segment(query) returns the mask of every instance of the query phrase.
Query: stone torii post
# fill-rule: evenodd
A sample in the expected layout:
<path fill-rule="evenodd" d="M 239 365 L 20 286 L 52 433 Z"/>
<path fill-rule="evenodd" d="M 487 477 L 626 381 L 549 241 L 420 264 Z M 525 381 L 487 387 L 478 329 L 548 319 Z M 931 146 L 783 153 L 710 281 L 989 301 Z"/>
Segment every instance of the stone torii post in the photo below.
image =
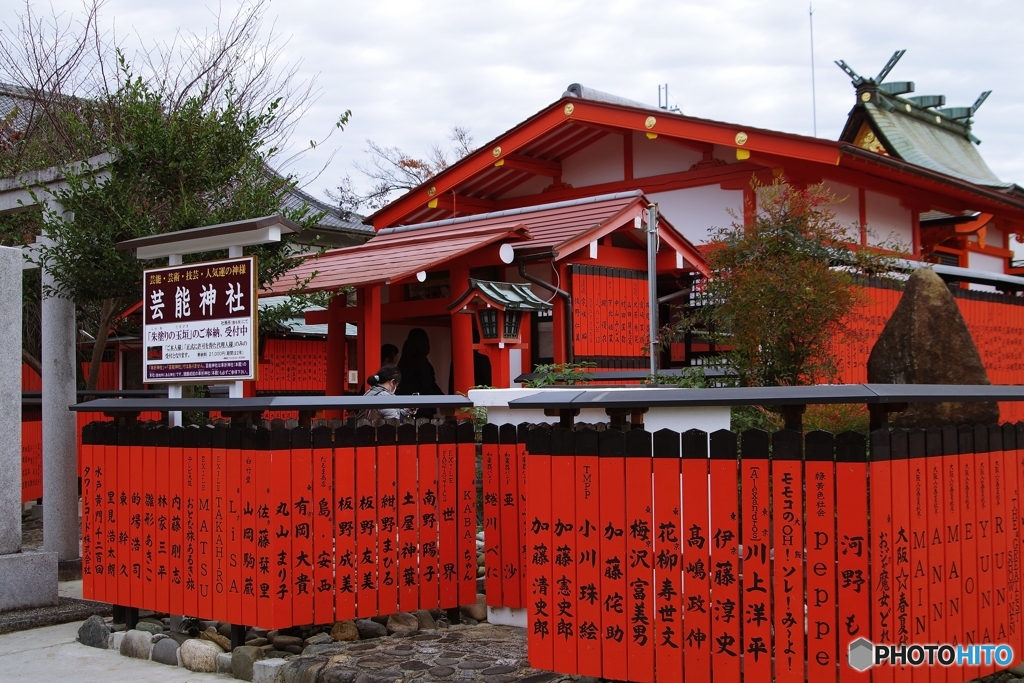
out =
<path fill-rule="evenodd" d="M 43 473 L 44 553 L 53 556 L 54 562 L 75 562 L 80 556 L 78 506 L 77 421 L 69 406 L 76 402 L 76 353 L 77 332 L 74 303 L 64 298 L 44 295 L 41 302 Z M 0 353 L 4 364 L 0 368 L 4 400 L 17 400 L 17 413 L 3 409 L 3 418 L 16 414 L 18 439 L 7 438 L 6 427 L 0 428 L 1 447 L 18 443 L 17 461 L 12 470 L 1 464 L 0 469 L 4 474 L 0 487 L 17 483 L 16 491 L 9 488 L 8 493 L 17 497 L 18 548 L 20 545 L 20 482 L 21 270 L 37 266 L 25 262 L 20 249 L 9 270 L 7 260 L 0 269 L 4 274 L 2 295 L 8 296 L 13 285 L 6 280 L 17 281 L 16 308 L 19 326 L 1 340 L 12 345 Z M 52 194 L 66 186 L 67 166 L 49 168 L 0 180 L 0 214 L 21 212 L 39 204 L 51 212 L 65 213 Z M 102 176 L 111 156 L 103 154 L 72 165 L 77 170 L 85 169 Z M 36 604 L 56 604 L 57 591 L 56 567 L 39 574 L 52 584 L 52 602 Z M 53 274 L 44 268 L 42 275 L 43 286 L 54 284 Z M 5 307 L 0 314 L 6 329 L 12 314 Z M 8 543 L 0 540 L 0 553 L 7 552 Z M 19 474 L 16 478 L 5 473 L 15 471 Z M 6 501 L 5 493 L 0 493 L 0 501 Z"/>

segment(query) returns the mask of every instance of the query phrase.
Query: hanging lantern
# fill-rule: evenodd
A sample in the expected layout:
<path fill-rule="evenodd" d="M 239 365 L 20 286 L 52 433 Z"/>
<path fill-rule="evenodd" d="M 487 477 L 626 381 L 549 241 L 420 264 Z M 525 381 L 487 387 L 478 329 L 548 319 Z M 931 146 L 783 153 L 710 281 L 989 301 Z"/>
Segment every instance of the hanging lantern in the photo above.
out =
<path fill-rule="evenodd" d="M 532 294 L 529 284 L 495 282 L 470 279 L 470 288 L 448 308 L 454 312 L 474 313 L 476 316 L 482 344 L 496 344 L 503 348 L 505 344 L 521 344 L 523 312 L 550 310 L 551 305 Z"/>
<path fill-rule="evenodd" d="M 499 328 L 499 310 L 492 308 L 484 308 L 477 310 L 477 314 L 481 338 L 489 340 L 497 340 L 499 336 L 498 332 Z"/>

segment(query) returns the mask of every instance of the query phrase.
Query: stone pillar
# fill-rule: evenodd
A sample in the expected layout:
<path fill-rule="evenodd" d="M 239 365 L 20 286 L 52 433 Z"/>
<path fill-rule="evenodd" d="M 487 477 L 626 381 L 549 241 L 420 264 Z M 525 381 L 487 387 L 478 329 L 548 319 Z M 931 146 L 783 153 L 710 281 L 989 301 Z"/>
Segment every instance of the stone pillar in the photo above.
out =
<path fill-rule="evenodd" d="M 57 555 L 53 553 L 21 552 L 21 362 L 22 328 L 22 255 L 20 250 L 0 246 L 0 612 L 56 604 L 58 599 Z"/>
<path fill-rule="evenodd" d="M 68 407 L 76 402 L 76 329 L 74 304 L 70 300 L 45 294 L 46 287 L 55 285 L 52 275 L 44 268 L 41 275 L 44 291 L 41 306 L 42 368 L 43 513 L 44 551 L 57 553 L 60 562 L 80 558 L 79 537 L 78 498 L 77 427 L 76 415 Z"/>
<path fill-rule="evenodd" d="M 21 398 L 22 280 L 22 258 L 20 250 L 0 246 L 0 555 L 15 553 L 21 550 Z"/>

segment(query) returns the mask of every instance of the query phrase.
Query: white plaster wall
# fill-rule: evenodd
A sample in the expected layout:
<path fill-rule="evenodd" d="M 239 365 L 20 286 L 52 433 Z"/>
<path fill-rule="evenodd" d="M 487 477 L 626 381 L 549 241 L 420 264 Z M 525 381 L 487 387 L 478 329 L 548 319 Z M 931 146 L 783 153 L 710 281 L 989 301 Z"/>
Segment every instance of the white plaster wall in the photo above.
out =
<path fill-rule="evenodd" d="M 619 135 L 609 134 L 577 153 L 562 161 L 562 182 L 570 184 L 577 188 L 608 182 L 620 181 L 624 179 L 623 157 L 623 138 Z"/>
<path fill-rule="evenodd" d="M 875 245 L 886 243 L 890 246 L 894 241 L 907 251 L 912 251 L 913 243 L 913 219 L 912 212 L 901 204 L 899 198 L 870 191 L 865 191 L 865 197 L 867 226 L 868 230 L 868 244 Z"/>
<path fill-rule="evenodd" d="M 416 326 L 424 329 L 429 337 L 431 350 L 428 355 L 428 359 L 435 370 L 435 376 L 438 385 L 444 393 L 448 394 L 449 378 L 452 360 L 451 339 L 451 329 L 449 325 L 439 325 L 435 326 L 426 324 L 410 325 L 404 325 L 382 324 L 381 329 L 381 344 L 390 343 L 398 347 L 400 354 L 409 331 Z M 364 384 L 361 390 L 365 391 L 368 387 Z"/>
<path fill-rule="evenodd" d="M 993 273 L 1005 274 L 1006 270 L 1007 260 L 1001 257 L 970 251 L 968 253 L 968 268 L 980 270 Z M 967 286 L 972 290 L 979 291 L 995 292 L 998 291 L 994 286 L 971 283 Z"/>
<path fill-rule="evenodd" d="M 742 190 L 722 190 L 718 184 L 647 195 L 650 200 L 659 204 L 659 210 L 675 228 L 694 244 L 700 244 L 708 242 L 712 228 L 727 227 L 737 220 L 742 220 L 743 194 Z M 730 208 L 735 215 L 729 215 Z"/>
<path fill-rule="evenodd" d="M 650 140 L 642 133 L 634 130 L 632 139 L 633 149 L 633 172 L 634 178 L 638 178 L 676 172 L 687 171 L 694 164 L 702 160 L 702 154 L 696 150 L 692 150 L 658 139 Z"/>
<path fill-rule="evenodd" d="M 534 176 L 511 190 L 499 196 L 499 199 L 507 199 L 538 194 L 553 183 L 553 179 L 545 176 Z"/>
<path fill-rule="evenodd" d="M 860 214 L 858 188 L 831 180 L 824 180 L 823 187 L 832 194 L 836 201 L 828 207 L 835 215 L 835 220 L 846 228 L 846 233 L 851 242 L 860 243 Z"/>

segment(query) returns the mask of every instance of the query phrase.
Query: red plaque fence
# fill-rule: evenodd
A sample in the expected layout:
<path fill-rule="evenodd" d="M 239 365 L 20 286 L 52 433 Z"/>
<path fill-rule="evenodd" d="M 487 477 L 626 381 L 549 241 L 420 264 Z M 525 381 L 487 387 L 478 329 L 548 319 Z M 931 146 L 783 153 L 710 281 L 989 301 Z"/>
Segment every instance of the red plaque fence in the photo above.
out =
<path fill-rule="evenodd" d="M 475 519 L 476 499 L 474 431 L 471 423 L 394 427 L 259 429 L 216 427 L 167 428 L 164 424 L 93 422 L 83 430 L 83 593 L 86 598 L 132 607 L 276 629 L 423 608 L 451 608 L 476 601 Z"/>
<path fill-rule="evenodd" d="M 643 432 L 579 425 L 572 429 L 542 425 L 527 430 L 525 581 L 529 657 L 533 666 L 565 673 L 639 682 L 737 680 L 750 681 L 964 681 L 1004 668 L 977 662 L 954 667 L 881 665 L 860 672 L 848 663 L 849 645 L 863 638 L 874 644 L 1010 644 L 1019 663 L 1024 646 L 1021 611 L 1020 552 L 1024 537 L 1019 499 L 1024 473 L 1024 424 L 923 430 L 878 430 L 868 440 L 856 433 L 743 432 Z M 490 447 L 511 429 L 489 428 Z"/>

